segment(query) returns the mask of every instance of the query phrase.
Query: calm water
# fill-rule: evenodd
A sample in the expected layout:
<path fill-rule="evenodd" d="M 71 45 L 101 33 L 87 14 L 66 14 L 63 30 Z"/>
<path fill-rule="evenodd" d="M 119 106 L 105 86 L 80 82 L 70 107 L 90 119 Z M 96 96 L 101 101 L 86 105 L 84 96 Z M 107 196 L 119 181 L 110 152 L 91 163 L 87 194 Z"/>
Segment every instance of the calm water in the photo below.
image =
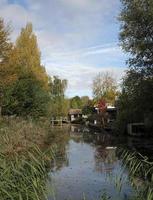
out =
<path fill-rule="evenodd" d="M 82 200 L 84 196 L 89 200 L 98 200 L 105 191 L 111 196 L 113 200 L 125 200 L 133 194 L 133 190 L 129 183 L 128 176 L 128 171 L 123 168 L 122 162 L 119 158 L 117 152 L 120 147 L 138 148 L 142 145 L 144 148 L 149 146 L 149 144 L 140 144 L 137 139 L 118 138 L 108 134 L 96 133 L 87 129 L 83 127 L 78 127 L 73 126 L 65 128 L 55 128 L 55 132 L 61 136 L 57 142 L 57 156 L 52 164 L 52 166 L 49 174 L 51 179 L 48 185 L 49 194 L 48 196 L 48 200 Z"/>

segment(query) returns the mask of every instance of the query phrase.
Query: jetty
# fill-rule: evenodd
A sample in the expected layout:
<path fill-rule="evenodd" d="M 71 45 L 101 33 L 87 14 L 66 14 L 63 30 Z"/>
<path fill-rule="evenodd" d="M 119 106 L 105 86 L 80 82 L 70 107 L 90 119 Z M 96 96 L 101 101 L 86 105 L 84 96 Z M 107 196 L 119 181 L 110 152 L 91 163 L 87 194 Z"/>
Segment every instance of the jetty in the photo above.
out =
<path fill-rule="evenodd" d="M 70 122 L 67 117 L 59 117 L 57 118 L 51 118 L 51 124 L 52 126 L 56 125 L 60 125 L 61 126 L 64 124 L 69 124 Z"/>

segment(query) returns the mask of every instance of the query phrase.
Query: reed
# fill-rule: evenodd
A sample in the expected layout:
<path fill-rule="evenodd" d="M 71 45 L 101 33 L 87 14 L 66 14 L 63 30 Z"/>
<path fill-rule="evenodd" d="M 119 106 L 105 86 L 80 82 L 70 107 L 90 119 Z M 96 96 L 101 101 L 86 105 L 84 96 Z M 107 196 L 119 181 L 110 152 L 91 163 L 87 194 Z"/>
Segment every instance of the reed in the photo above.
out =
<path fill-rule="evenodd" d="M 38 200 L 47 199 L 46 192 L 47 167 L 47 160 L 48 162 L 47 156 L 49 155 L 49 151 L 45 152 L 43 152 L 36 146 L 35 146 L 23 154 L 13 154 L 13 156 L 8 155 L 1 153 L 0 154 L 0 199 L 5 200 Z"/>
<path fill-rule="evenodd" d="M 132 185 L 134 188 L 136 193 L 135 197 L 132 198 L 132 200 L 153 200 L 153 162 L 151 161 L 149 161 L 148 157 L 144 156 L 137 152 L 132 152 L 125 150 L 122 151 L 121 157 L 123 161 L 125 168 L 128 168 L 129 173 L 129 177 Z"/>
<path fill-rule="evenodd" d="M 30 120 L 16 118 L 8 120 L 6 119 L 1 120 L 0 125 L 0 200 L 43 200 L 47 199 L 46 185 L 47 173 L 47 169 L 50 165 L 50 161 L 54 158 L 53 146 L 46 145 L 46 139 L 49 133 L 49 125 L 46 121 L 46 124 L 37 123 Z"/>

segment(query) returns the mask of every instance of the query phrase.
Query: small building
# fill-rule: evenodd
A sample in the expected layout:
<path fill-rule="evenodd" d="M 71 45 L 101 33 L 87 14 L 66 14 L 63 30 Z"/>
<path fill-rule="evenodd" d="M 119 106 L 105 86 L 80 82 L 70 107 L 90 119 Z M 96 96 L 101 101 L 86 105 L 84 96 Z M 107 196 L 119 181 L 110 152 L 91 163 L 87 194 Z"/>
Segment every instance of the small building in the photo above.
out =
<path fill-rule="evenodd" d="M 68 115 L 70 122 L 72 122 L 81 118 L 82 118 L 82 110 L 80 109 L 70 109 Z"/>
<path fill-rule="evenodd" d="M 116 119 L 117 111 L 116 107 L 112 106 L 107 106 L 106 112 L 108 117 L 108 123 L 112 122 Z"/>
<path fill-rule="evenodd" d="M 96 110 L 95 114 L 92 115 L 89 120 L 90 121 L 90 125 L 97 126 L 97 127 L 101 127 L 106 130 L 113 130 L 114 126 L 114 122 L 116 118 L 117 111 L 116 107 L 112 106 L 106 106 L 106 107 L 104 111 L 101 111 L 98 107 L 98 106 L 96 107 L 95 105 L 95 112 Z"/>

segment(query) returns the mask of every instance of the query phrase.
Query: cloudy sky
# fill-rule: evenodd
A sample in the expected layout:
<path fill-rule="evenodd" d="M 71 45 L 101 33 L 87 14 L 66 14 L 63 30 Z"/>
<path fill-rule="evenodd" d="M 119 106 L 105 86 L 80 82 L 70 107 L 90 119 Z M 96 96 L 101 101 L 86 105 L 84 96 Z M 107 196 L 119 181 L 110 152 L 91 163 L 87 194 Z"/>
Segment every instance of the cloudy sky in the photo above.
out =
<path fill-rule="evenodd" d="M 126 67 L 125 63 L 126 57 L 123 53 L 118 45 L 118 36 L 120 24 L 117 20 L 117 17 L 120 11 L 121 6 L 119 0 L 0 0 L 0 16 L 4 18 L 6 22 L 11 22 L 13 29 L 11 37 L 14 42 L 21 29 L 28 22 L 32 22 L 38 39 L 38 43 L 42 54 L 42 62 L 45 66 L 47 71 L 50 75 L 56 75 L 68 79 L 69 85 L 67 92 L 67 96 L 80 95 L 92 95 L 91 85 L 93 78 L 99 72 L 108 70 L 114 73 L 114 75 L 119 81 Z"/>

